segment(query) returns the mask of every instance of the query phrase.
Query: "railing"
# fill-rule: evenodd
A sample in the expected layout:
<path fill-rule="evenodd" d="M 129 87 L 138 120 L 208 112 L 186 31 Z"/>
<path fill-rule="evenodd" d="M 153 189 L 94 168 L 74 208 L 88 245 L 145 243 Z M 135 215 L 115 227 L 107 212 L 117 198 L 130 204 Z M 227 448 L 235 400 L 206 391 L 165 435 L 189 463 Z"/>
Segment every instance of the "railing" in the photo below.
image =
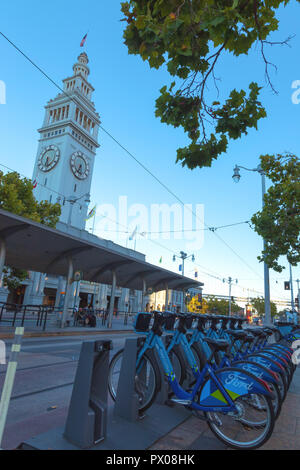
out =
<path fill-rule="evenodd" d="M 7 323 L 13 327 L 17 324 L 21 326 L 27 325 L 36 328 L 41 328 L 44 332 L 49 324 L 59 327 L 62 314 L 62 308 L 44 305 L 24 305 L 0 302 L 0 324 Z M 67 326 L 71 326 L 75 327 L 86 326 L 86 319 L 90 315 L 95 316 L 98 321 L 102 327 L 108 327 L 108 321 L 109 311 L 106 309 L 84 309 L 68 308 L 69 313 L 67 322 Z M 137 312 L 128 312 L 119 310 L 114 312 L 113 319 L 113 323 L 118 323 L 126 326 L 129 324 L 129 320 L 132 319 Z"/>
<path fill-rule="evenodd" d="M 41 327 L 44 331 L 46 328 L 47 322 L 50 317 L 52 318 L 58 312 L 55 312 L 55 308 L 50 306 L 44 305 L 24 305 L 9 303 L 0 302 L 0 323 L 9 323 L 13 328 L 17 322 L 20 326 L 24 326 L 25 322 L 27 323 L 31 323 L 37 327 Z"/>

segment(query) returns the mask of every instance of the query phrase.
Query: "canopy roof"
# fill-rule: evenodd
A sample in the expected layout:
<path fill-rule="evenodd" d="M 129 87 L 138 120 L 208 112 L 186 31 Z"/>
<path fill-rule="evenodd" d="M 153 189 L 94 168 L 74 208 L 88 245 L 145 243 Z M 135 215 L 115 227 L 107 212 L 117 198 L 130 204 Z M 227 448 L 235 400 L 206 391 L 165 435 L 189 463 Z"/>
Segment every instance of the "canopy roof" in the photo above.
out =
<path fill-rule="evenodd" d="M 107 248 L 107 241 L 94 237 L 92 241 L 57 230 L 5 211 L 0 210 L 0 239 L 5 240 L 6 250 L 5 264 L 19 268 L 49 274 L 66 276 L 68 271 L 68 260 L 72 258 L 74 269 L 82 271 L 84 280 L 107 284 L 112 284 L 112 271 L 116 272 L 118 286 L 132 289 L 143 290 L 143 278 L 148 288 L 152 288 L 155 291 L 164 290 L 167 284 L 169 289 L 176 290 L 201 287 L 203 283 L 183 276 L 151 264 L 134 255 L 134 252 L 118 245 L 110 243 L 115 249 Z"/>

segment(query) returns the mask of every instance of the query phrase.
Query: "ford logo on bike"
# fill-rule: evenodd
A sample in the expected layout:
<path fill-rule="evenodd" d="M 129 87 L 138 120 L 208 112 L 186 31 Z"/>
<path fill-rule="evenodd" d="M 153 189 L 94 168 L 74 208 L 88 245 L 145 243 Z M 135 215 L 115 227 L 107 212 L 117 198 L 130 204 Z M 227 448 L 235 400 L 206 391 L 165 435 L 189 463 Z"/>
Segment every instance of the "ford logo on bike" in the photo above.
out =
<path fill-rule="evenodd" d="M 249 391 L 253 389 L 254 383 L 252 382 L 247 382 L 247 378 L 241 377 L 240 375 L 234 374 L 229 374 L 227 378 L 225 380 L 225 384 L 228 385 L 232 385 L 237 388 L 240 388 L 244 390 L 248 390 Z"/>

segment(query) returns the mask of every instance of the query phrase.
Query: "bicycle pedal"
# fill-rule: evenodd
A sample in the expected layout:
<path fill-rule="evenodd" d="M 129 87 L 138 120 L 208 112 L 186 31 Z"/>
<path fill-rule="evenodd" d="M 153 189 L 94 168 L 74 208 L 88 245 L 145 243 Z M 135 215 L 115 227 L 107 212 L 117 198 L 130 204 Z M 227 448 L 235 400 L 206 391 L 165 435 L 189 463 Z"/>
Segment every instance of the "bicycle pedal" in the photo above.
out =
<path fill-rule="evenodd" d="M 170 401 L 176 404 L 184 405 L 187 406 L 191 404 L 193 402 L 190 400 L 186 400 L 175 398 L 171 398 Z"/>

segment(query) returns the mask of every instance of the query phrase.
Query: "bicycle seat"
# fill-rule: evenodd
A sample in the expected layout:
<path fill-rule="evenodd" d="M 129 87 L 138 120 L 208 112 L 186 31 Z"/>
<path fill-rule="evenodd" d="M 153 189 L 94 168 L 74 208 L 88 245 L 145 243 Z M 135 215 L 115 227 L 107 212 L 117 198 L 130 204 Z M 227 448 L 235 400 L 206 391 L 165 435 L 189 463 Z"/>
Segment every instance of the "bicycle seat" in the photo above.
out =
<path fill-rule="evenodd" d="M 265 334 L 263 330 L 255 328 L 248 328 L 244 330 L 248 332 L 249 332 L 255 336 L 257 337 L 261 336 L 265 336 Z"/>
<path fill-rule="evenodd" d="M 269 326 L 265 327 L 269 330 L 274 331 L 272 332 L 277 332 L 278 331 L 278 327 L 274 326 L 267 325 Z"/>
<path fill-rule="evenodd" d="M 230 347 L 230 343 L 224 340 L 215 340 L 211 338 L 207 337 L 203 340 L 215 351 L 227 351 Z"/>
<path fill-rule="evenodd" d="M 262 330 L 269 336 L 272 336 L 273 334 L 273 330 L 270 328 L 267 327 Z"/>
<path fill-rule="evenodd" d="M 243 339 L 247 336 L 247 332 L 242 330 L 233 330 L 230 329 L 226 330 L 226 334 L 227 333 L 231 336 L 232 336 L 236 339 Z"/>

